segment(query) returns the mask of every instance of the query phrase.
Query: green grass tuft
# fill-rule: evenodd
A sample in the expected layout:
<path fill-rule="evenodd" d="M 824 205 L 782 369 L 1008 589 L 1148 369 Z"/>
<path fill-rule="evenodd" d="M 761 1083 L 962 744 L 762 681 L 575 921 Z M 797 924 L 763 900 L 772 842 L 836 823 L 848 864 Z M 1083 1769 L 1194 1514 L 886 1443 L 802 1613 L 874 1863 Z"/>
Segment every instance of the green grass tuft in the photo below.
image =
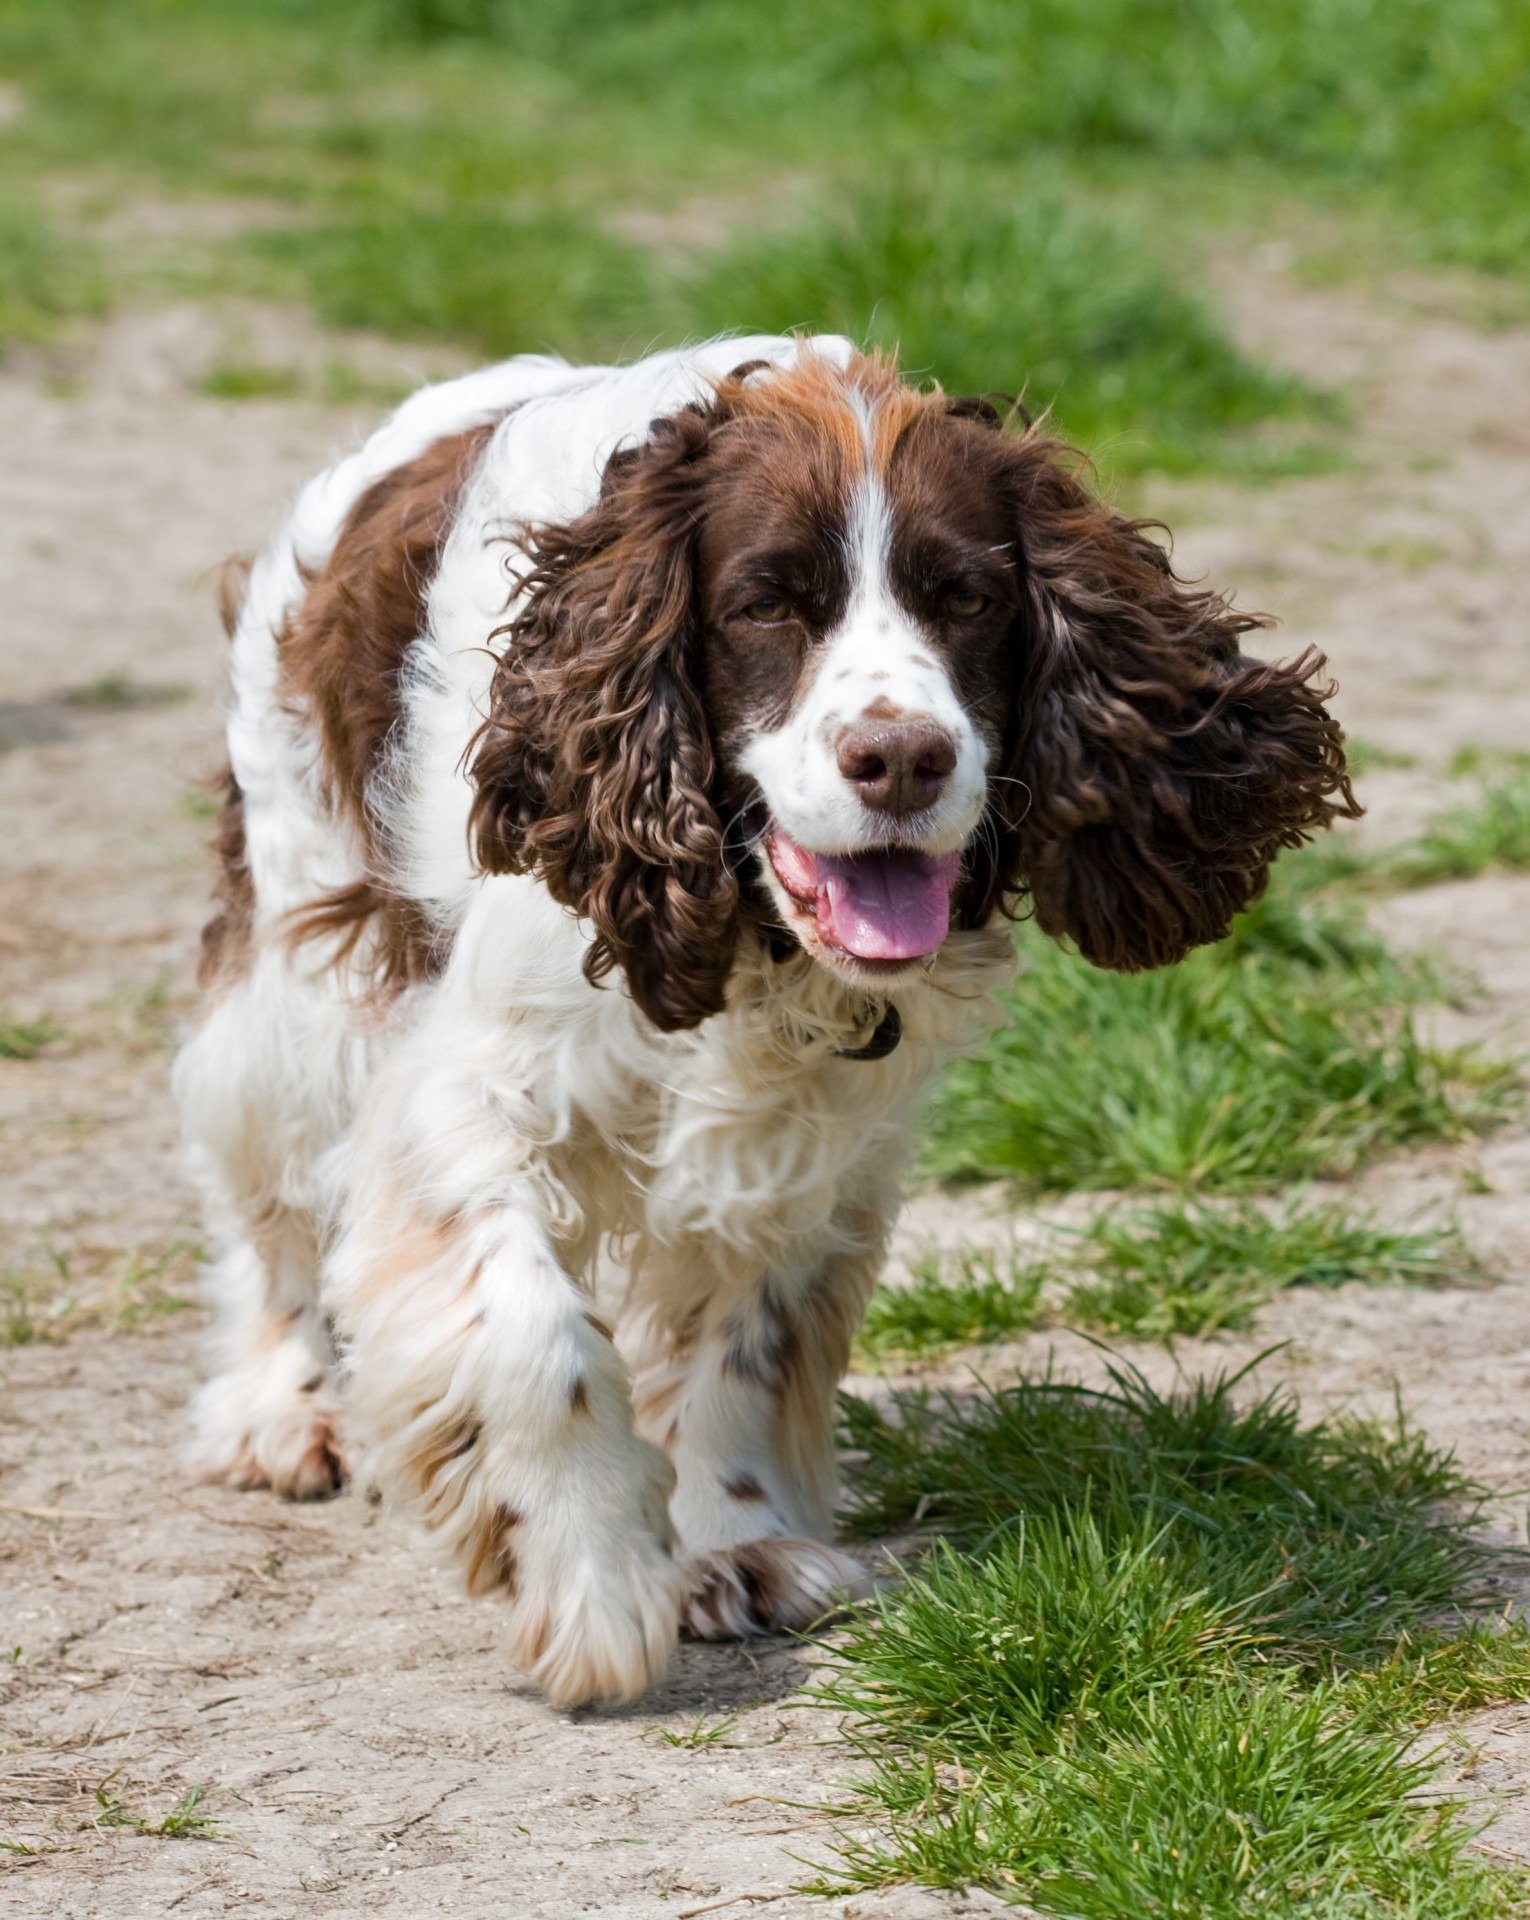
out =
<path fill-rule="evenodd" d="M 1461 983 L 1423 958 L 1396 955 L 1349 900 L 1334 895 L 1337 882 L 1370 879 L 1377 859 L 1342 841 L 1327 840 L 1282 859 L 1268 890 L 1216 947 L 1200 949 L 1177 967 L 1142 976 L 1110 975 L 1022 929 L 1024 968 L 1007 998 L 1007 1022 L 983 1054 L 958 1064 L 938 1094 L 931 1113 L 927 1165 L 939 1178 L 1013 1176 L 1039 1188 L 1161 1187 L 1237 1192 L 1348 1171 L 1380 1151 L 1428 1138 L 1456 1139 L 1494 1123 L 1519 1095 L 1515 1069 L 1472 1050 L 1434 1048 L 1419 1035 L 1413 1009 L 1452 996 Z"/>
<path fill-rule="evenodd" d="M 1516 1095 L 1514 1070 L 1471 1050 L 1435 1048 L 1417 1031 L 1412 1004 L 1441 990 L 1427 971 L 1395 961 L 1357 919 L 1274 892 L 1219 947 L 1198 951 L 1177 967 L 1141 977 L 1105 973 L 1031 934 L 1022 939 L 1026 967 L 1006 998 L 1006 1022 L 986 1050 L 954 1067 L 932 1105 L 926 1162 L 938 1178 L 1015 1177 L 1041 1189 L 1168 1187 L 1237 1191 L 1346 1172 L 1382 1151 L 1428 1139 L 1457 1139 L 1495 1122 Z"/>
<path fill-rule="evenodd" d="M 1253 1204 L 1178 1198 L 1159 1205 L 1111 1208 L 1080 1229 L 1056 1229 L 1043 1260 L 970 1247 L 918 1260 L 904 1284 L 885 1286 L 873 1295 L 858 1341 L 858 1359 L 871 1366 L 927 1361 L 965 1346 L 999 1343 L 1057 1323 L 1143 1339 L 1191 1337 L 1248 1325 L 1256 1309 L 1292 1286 L 1437 1283 L 1478 1272 L 1456 1227 L 1404 1231 L 1336 1204 L 1289 1200 L 1272 1212 Z"/>
<path fill-rule="evenodd" d="M 298 369 L 257 362 L 232 361 L 220 363 L 208 371 L 197 383 L 199 391 L 210 397 L 234 400 L 253 400 L 296 397 L 304 386 Z"/>
<path fill-rule="evenodd" d="M 907 1285 L 882 1288 L 873 1295 L 858 1337 L 859 1356 L 872 1364 L 932 1358 L 961 1346 L 1013 1338 L 1032 1329 L 1044 1318 L 1043 1290 L 1049 1274 L 1045 1264 L 1025 1264 L 1012 1257 L 1005 1261 L 989 1249 L 962 1249 L 950 1262 L 934 1254 L 915 1263 Z"/>
<path fill-rule="evenodd" d="M 117 1828 L 152 1837 L 208 1840 L 220 1838 L 219 1822 L 200 1810 L 206 1787 L 196 1783 L 158 1820 L 130 1808 L 117 1784 L 121 1770 L 115 1770 L 96 1787 L 94 1795 L 96 1806 L 95 1822 L 98 1826 Z M 123 1787 L 132 1784 L 123 1780 Z"/>
<path fill-rule="evenodd" d="M 37 207 L 0 200 L 0 352 L 7 343 L 34 343 L 48 340 L 62 320 L 75 316 L 100 314 L 107 304 L 107 285 L 94 249 L 77 239 L 65 238 Z"/>
<path fill-rule="evenodd" d="M 1425 1232 L 1399 1230 L 1337 1204 L 1287 1203 L 1271 1214 L 1249 1203 L 1217 1207 L 1197 1200 L 1177 1200 L 1160 1206 L 1107 1212 L 1081 1236 L 1074 1258 L 1094 1275 L 1071 1288 L 1064 1311 L 1068 1320 L 1103 1332 L 1152 1339 L 1198 1335 L 1247 1325 L 1256 1309 L 1284 1289 L 1295 1286 L 1333 1287 L 1353 1280 L 1375 1283 L 1438 1282 L 1472 1271 L 1472 1261 L 1455 1229 Z"/>
<path fill-rule="evenodd" d="M 1137 1911 L 1196 1920 L 1344 1920 L 1386 1914 L 1493 1920 L 1516 1911 L 1524 1883 L 1468 1852 L 1470 1830 L 1438 1796 L 1435 1759 L 1414 1746 L 1414 1729 L 1441 1711 L 1530 1694 L 1530 1641 L 1521 1627 L 1449 1627 L 1446 1617 L 1486 1592 L 1495 1562 L 1474 1524 L 1482 1493 L 1402 1422 L 1385 1428 L 1348 1420 L 1302 1426 L 1288 1393 L 1244 1400 L 1240 1378 L 1197 1383 L 1167 1397 L 1119 1365 L 1100 1391 L 1034 1378 L 974 1399 L 903 1397 L 889 1414 L 847 1401 L 849 1440 L 861 1453 L 854 1520 L 874 1529 L 935 1517 L 950 1532 L 901 1587 L 884 1593 L 849 1624 L 825 1698 L 852 1717 L 852 1738 L 871 1766 L 842 1812 L 849 1823 L 823 1891 L 911 1880 L 941 1885 L 985 1884 L 1068 1920 L 1112 1920 Z"/>
<path fill-rule="evenodd" d="M 122 673 L 108 673 L 61 695 L 63 704 L 72 708 L 92 712 L 132 711 L 181 704 L 190 699 L 192 689 L 181 683 L 142 682 Z"/>
<path fill-rule="evenodd" d="M 707 265 L 683 296 L 682 310 L 702 333 L 732 326 L 836 331 L 897 348 L 904 368 L 933 375 L 956 393 L 1022 389 L 1031 412 L 1054 409 L 1062 432 L 1101 450 L 1113 470 L 1176 469 L 1228 462 L 1267 469 L 1311 466 L 1314 454 L 1306 442 L 1249 440 L 1248 431 L 1276 418 L 1313 423 L 1333 413 L 1311 390 L 1240 355 L 1178 273 L 1164 272 L 1137 235 L 1053 192 L 995 186 L 941 191 L 907 182 L 877 189 L 832 215 L 762 237 L 752 233 Z"/>
<path fill-rule="evenodd" d="M 61 1029 L 46 1018 L 27 1022 L 0 1020 L 0 1059 L 25 1060 L 33 1059 L 48 1045 L 61 1037 Z"/>
<path fill-rule="evenodd" d="M 1417 887 L 1472 877 L 1493 870 L 1530 870 L 1530 772 L 1521 770 L 1506 778 L 1485 784 L 1472 802 L 1444 811 L 1429 822 L 1417 840 L 1378 860 L 1378 881 L 1396 886 Z"/>

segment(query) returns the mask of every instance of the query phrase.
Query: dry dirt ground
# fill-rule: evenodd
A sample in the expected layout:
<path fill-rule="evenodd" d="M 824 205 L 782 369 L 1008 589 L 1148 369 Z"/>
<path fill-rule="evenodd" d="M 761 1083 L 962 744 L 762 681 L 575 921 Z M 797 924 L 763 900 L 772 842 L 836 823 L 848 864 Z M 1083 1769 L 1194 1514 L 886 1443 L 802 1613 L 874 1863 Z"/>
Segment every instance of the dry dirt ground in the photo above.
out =
<path fill-rule="evenodd" d="M 221 657 L 204 570 L 267 527 L 302 476 L 361 431 L 370 409 L 201 397 L 196 381 L 236 336 L 297 359 L 335 350 L 279 315 L 173 309 L 114 322 L 66 357 L 0 368 L 0 551 L 5 589 L 0 691 L 0 1017 L 59 1030 L 35 1059 L 0 1062 L 0 1212 L 13 1332 L 33 1335 L 0 1353 L 0 1806 L 0 1913 L 33 1916 L 449 1914 L 556 1920 L 579 1914 L 953 1917 L 994 1903 L 912 1891 L 825 1903 L 791 1891 L 829 1831 L 812 1809 L 848 1766 L 828 1718 L 798 1701 L 812 1653 L 786 1644 L 682 1649 L 665 1688 L 627 1712 L 558 1715 L 537 1702 L 504 1661 L 493 1607 L 464 1600 L 398 1521 L 354 1498 L 307 1510 L 187 1484 L 175 1462 L 200 1333 L 190 1289 L 197 1227 L 177 1158 L 166 1071 L 203 917 L 205 813 L 193 783 L 213 764 Z M 1484 330 L 1472 286 L 1400 279 L 1362 291 L 1300 288 L 1270 246 L 1227 263 L 1242 329 L 1263 350 L 1353 394 L 1356 462 L 1342 473 L 1256 490 L 1180 483 L 1153 500 L 1179 530 L 1181 558 L 1283 615 L 1286 644 L 1322 643 L 1343 679 L 1342 712 L 1358 737 L 1418 756 L 1415 769 L 1371 774 L 1372 834 L 1407 833 L 1444 790 L 1441 769 L 1457 745 L 1530 743 L 1525 565 L 1530 556 L 1530 330 Z M 1287 1296 L 1250 1337 L 1142 1356 L 1156 1373 L 1221 1365 L 1285 1339 L 1269 1369 L 1290 1376 L 1311 1409 L 1388 1400 L 1395 1380 L 1427 1431 L 1507 1495 L 1530 1484 L 1530 1130 L 1511 1127 L 1488 1142 L 1396 1159 L 1353 1184 L 1387 1213 L 1453 1209 L 1500 1287 Z M 1530 1035 L 1530 877 L 1438 887 L 1380 908 L 1396 935 L 1442 947 L 1476 971 L 1485 991 L 1448 1028 L 1516 1044 Z M 1485 1714 L 1460 1730 L 1472 1781 L 1502 1804 L 1492 1844 L 1530 1858 L 1530 1709 Z M 1005 1233 L 1003 1196 L 916 1199 L 904 1245 Z M 216 1838 L 145 1832 L 196 1787 Z M 393 379 L 399 352 L 341 342 Z M 1045 1351 L 1035 1341 L 990 1357 L 992 1372 Z M 1087 1369 L 1089 1350 L 1060 1334 L 1060 1364 Z"/>

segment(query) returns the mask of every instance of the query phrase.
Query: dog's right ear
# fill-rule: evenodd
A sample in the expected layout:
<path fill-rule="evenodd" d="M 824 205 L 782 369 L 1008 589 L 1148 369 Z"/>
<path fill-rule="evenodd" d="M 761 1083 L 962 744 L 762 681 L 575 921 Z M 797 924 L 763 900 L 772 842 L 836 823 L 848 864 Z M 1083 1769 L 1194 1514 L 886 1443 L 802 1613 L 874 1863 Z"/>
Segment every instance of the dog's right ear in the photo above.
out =
<path fill-rule="evenodd" d="M 705 457 L 718 409 L 695 407 L 655 422 L 645 443 L 610 456 L 597 503 L 573 522 L 534 529 L 527 542 L 531 565 L 518 610 L 496 637 L 505 643 L 492 682 L 490 710 L 473 743 L 471 829 L 477 860 L 486 871 L 533 873 L 595 929 L 584 970 L 593 981 L 620 967 L 636 1003 L 663 1031 L 690 1027 L 722 1008 L 740 923 L 739 887 L 724 856 L 723 826 L 714 797 L 714 753 L 698 688 L 695 568 Z"/>

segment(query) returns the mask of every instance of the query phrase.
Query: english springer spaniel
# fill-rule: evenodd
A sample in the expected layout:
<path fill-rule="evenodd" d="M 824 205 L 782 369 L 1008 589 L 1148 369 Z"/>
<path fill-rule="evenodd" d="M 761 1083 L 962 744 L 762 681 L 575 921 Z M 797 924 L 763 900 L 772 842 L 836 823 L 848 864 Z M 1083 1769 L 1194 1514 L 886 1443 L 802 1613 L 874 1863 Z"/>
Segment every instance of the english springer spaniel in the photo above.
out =
<path fill-rule="evenodd" d="M 720 341 L 613 369 L 527 356 L 418 393 L 362 448 L 306 488 L 286 529 L 229 591 L 233 691 L 216 916 L 204 935 L 205 1008 L 175 1078 L 215 1237 L 218 1370 L 196 1403 L 199 1470 L 228 1484 L 314 1498 L 339 1489 L 352 1448 L 458 1561 L 469 1591 L 503 1597 L 514 1655 L 554 1703 L 632 1696 L 661 1673 L 679 1632 L 714 1638 L 805 1626 L 860 1577 L 832 1542 L 834 1392 L 883 1257 L 920 1095 L 985 1026 L 1016 961 L 1008 916 L 1020 908 L 1103 968 L 1157 968 L 1222 935 L 1282 849 L 1354 806 L 1316 654 L 1273 666 L 1238 649 L 1257 619 L 1178 579 L 1161 544 L 1087 492 L 1068 453 L 1036 426 L 1005 430 L 988 404 L 918 389 L 841 338 Z"/>

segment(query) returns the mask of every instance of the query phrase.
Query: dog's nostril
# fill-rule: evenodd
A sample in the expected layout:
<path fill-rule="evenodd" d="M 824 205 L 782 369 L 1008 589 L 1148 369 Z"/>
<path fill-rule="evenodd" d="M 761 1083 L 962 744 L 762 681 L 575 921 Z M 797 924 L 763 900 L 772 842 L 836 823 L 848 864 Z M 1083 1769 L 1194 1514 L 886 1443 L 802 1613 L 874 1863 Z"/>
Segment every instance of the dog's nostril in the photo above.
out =
<path fill-rule="evenodd" d="M 929 721 L 908 720 L 867 723 L 848 729 L 836 750 L 839 770 L 869 808 L 900 816 L 932 805 L 956 763 L 956 744 L 946 730 Z"/>
<path fill-rule="evenodd" d="M 885 759 L 878 753 L 868 748 L 856 748 L 847 755 L 842 749 L 839 758 L 840 769 L 846 778 L 857 784 L 884 779 L 888 771 Z"/>

